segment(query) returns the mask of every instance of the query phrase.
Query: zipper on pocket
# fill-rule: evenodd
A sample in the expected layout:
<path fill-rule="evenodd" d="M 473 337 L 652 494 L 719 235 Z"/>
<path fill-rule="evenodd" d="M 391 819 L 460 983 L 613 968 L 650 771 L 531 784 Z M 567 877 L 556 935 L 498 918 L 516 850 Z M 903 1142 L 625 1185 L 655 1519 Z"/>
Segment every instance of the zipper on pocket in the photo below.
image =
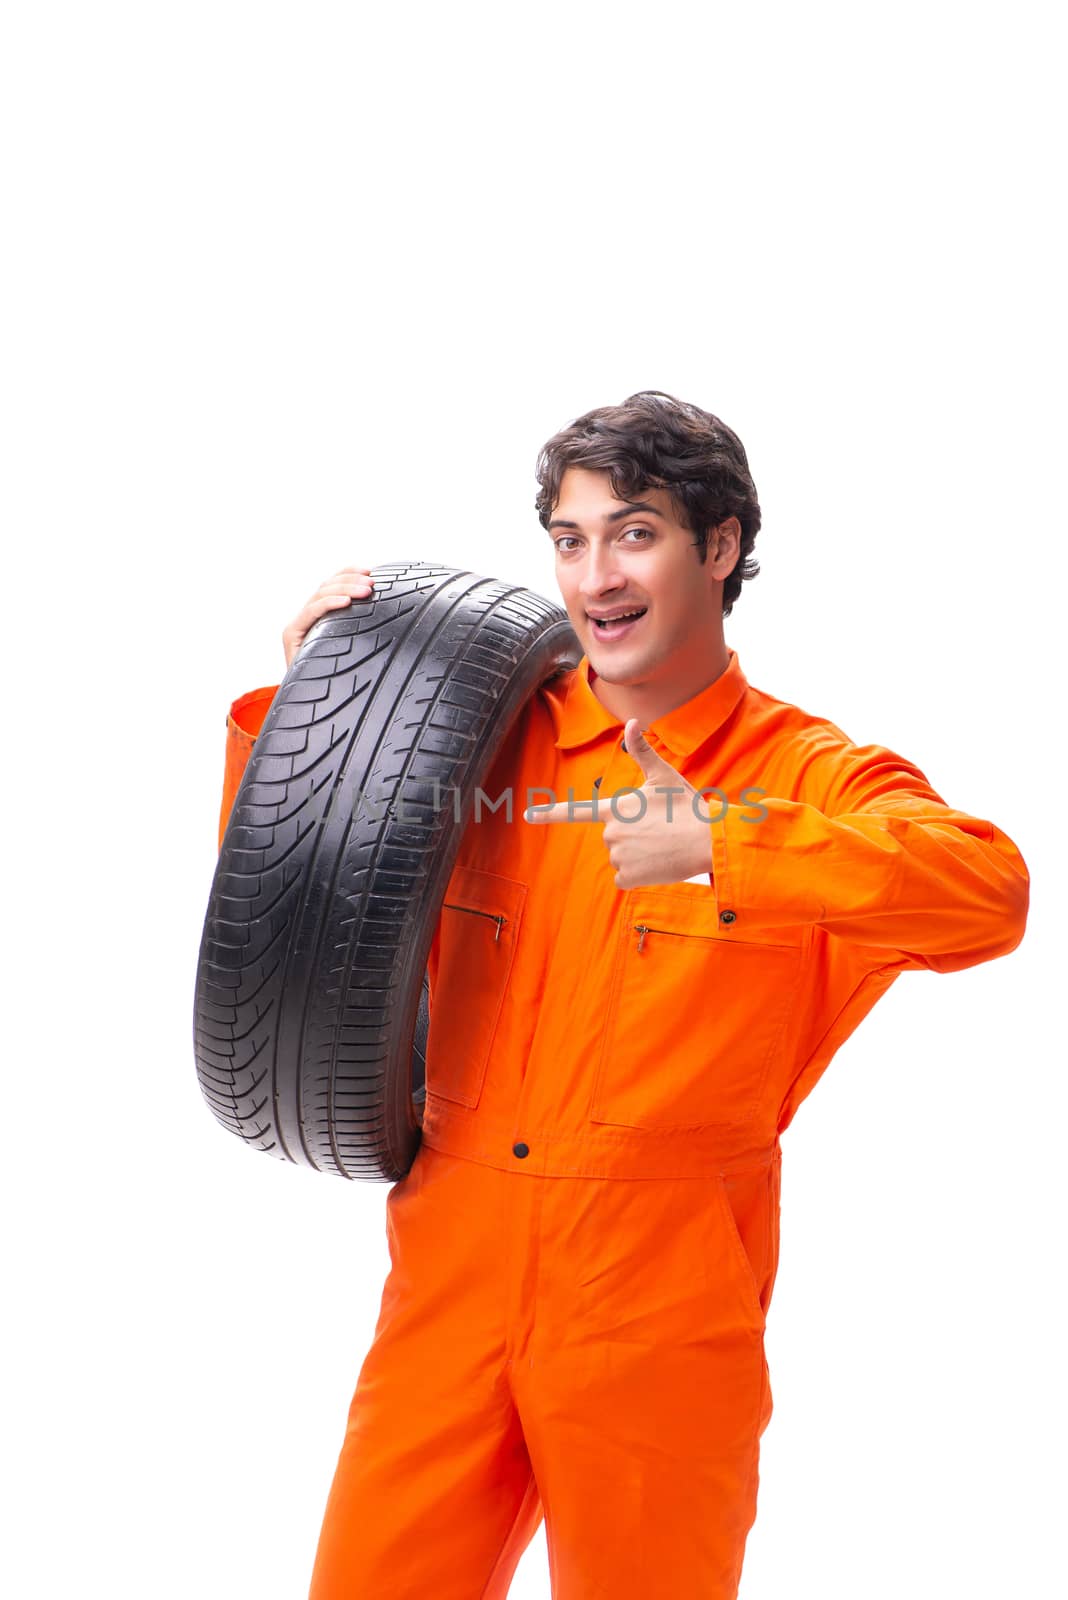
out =
<path fill-rule="evenodd" d="M 499 942 L 502 927 L 508 919 L 503 914 L 496 914 L 476 908 L 467 907 L 445 901 L 444 906 L 450 909 L 457 909 L 468 913 L 487 917 L 494 921 L 497 925 L 493 942 Z"/>
<path fill-rule="evenodd" d="M 681 937 L 690 938 L 715 939 L 715 935 L 707 935 L 667 929 L 657 928 L 643 924 L 634 924 L 634 929 L 640 935 L 637 947 L 637 953 L 642 953 L 647 933 L 653 931 L 670 934 Z"/>
<path fill-rule="evenodd" d="M 644 924 L 633 924 L 633 930 L 639 933 L 637 953 L 642 953 L 648 932 L 658 932 L 688 939 L 700 939 L 722 944 L 729 944 L 737 948 L 744 948 L 748 947 L 743 941 L 724 939 L 717 935 L 704 934 L 682 930 L 659 928 Z M 792 945 L 769 941 L 765 944 L 762 940 L 760 947 L 792 950 L 796 948 Z"/>

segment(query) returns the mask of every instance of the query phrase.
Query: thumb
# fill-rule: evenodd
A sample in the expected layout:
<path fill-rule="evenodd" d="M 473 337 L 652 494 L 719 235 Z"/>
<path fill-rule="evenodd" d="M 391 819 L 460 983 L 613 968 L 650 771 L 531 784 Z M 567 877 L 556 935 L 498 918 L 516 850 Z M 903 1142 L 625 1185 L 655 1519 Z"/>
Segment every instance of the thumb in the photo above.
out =
<path fill-rule="evenodd" d="M 666 773 L 675 777 L 679 776 L 648 742 L 637 718 L 627 719 L 624 730 L 624 739 L 627 751 L 641 768 L 646 782 L 655 779 L 663 780 Z"/>

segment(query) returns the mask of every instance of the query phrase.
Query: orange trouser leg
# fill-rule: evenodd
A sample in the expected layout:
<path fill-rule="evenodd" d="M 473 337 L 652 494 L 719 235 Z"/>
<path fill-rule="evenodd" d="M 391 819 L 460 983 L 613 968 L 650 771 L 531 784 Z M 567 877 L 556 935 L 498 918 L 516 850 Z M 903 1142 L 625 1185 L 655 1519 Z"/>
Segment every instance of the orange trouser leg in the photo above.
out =
<path fill-rule="evenodd" d="M 374 1339 L 361 1369 L 319 1539 L 309 1600 L 503 1600 L 522 1554 L 542 1521 L 542 1509 L 508 1379 L 498 1230 L 506 1220 L 498 1209 L 509 1188 L 507 1175 L 446 1157 L 423 1146 L 406 1178 L 387 1195 L 387 1225 L 391 1262 Z"/>
<path fill-rule="evenodd" d="M 761 1302 L 719 1180 L 616 1180 L 540 1177 L 481 1166 L 423 1146 L 406 1180 L 392 1189 L 386 1203 L 391 1265 L 374 1342 L 363 1364 L 323 1525 L 310 1600 L 501 1600 L 544 1512 L 554 1600 L 736 1599 L 746 1537 L 756 1514 L 759 1438 L 771 1415 Z"/>
<path fill-rule="evenodd" d="M 516 1336 L 513 1385 L 544 1509 L 554 1600 L 691 1600 L 736 1600 L 746 1539 L 756 1513 L 759 1439 L 771 1416 L 772 1403 L 763 1343 L 763 1311 L 738 1234 L 732 1229 L 717 1180 L 593 1180 L 537 1179 L 539 1260 L 532 1313 Z"/>

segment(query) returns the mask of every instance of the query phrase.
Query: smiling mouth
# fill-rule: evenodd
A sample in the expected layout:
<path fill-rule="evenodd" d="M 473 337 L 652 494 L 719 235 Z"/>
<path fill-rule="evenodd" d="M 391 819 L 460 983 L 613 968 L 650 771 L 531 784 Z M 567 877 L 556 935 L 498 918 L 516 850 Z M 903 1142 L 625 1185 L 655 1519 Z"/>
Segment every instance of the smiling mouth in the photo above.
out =
<path fill-rule="evenodd" d="M 603 620 L 592 617 L 589 619 L 593 625 L 594 629 L 600 633 L 607 633 L 620 630 L 631 625 L 646 614 L 647 608 L 636 608 L 634 612 L 624 614 L 611 619 Z"/>

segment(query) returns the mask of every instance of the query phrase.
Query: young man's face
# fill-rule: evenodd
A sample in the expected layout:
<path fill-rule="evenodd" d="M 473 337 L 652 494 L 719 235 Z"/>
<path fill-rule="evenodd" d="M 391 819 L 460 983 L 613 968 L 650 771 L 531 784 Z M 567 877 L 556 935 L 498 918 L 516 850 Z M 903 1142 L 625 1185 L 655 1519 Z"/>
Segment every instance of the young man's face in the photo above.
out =
<path fill-rule="evenodd" d="M 570 466 L 564 473 L 548 532 L 555 546 L 556 579 L 571 622 L 596 674 L 611 684 L 690 681 L 722 651 L 722 583 L 737 561 L 740 525 L 731 517 L 711 537 L 707 560 L 701 564 L 692 531 L 679 522 L 667 489 L 647 490 L 630 503 L 614 498 L 608 474 Z M 592 617 L 638 610 L 645 612 L 638 620 L 603 628 Z"/>

